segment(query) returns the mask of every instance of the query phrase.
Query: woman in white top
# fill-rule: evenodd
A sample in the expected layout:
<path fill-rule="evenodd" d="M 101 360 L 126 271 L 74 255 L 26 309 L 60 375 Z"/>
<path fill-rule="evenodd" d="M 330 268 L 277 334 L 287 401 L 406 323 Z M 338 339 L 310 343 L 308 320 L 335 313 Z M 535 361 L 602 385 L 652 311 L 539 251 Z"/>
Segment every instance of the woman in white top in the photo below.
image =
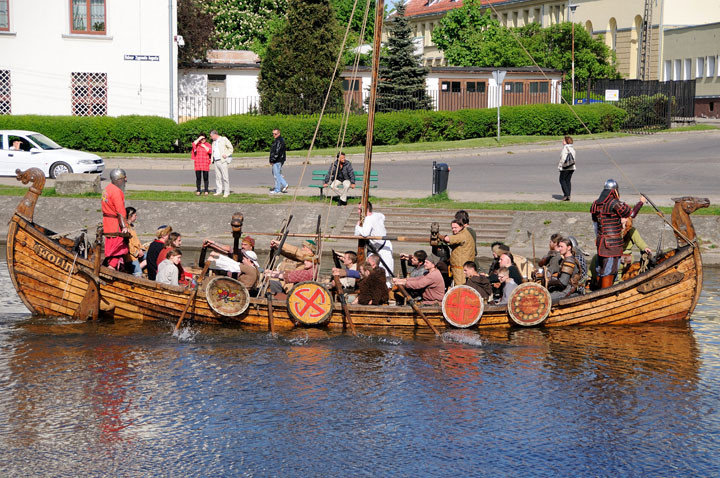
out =
<path fill-rule="evenodd" d="M 575 165 L 575 156 L 576 154 L 573 145 L 573 139 L 569 136 L 565 136 L 563 140 L 563 147 L 560 160 L 558 165 L 558 169 L 560 172 L 559 180 L 563 194 L 562 201 L 570 201 L 571 191 L 571 178 L 576 168 Z"/>

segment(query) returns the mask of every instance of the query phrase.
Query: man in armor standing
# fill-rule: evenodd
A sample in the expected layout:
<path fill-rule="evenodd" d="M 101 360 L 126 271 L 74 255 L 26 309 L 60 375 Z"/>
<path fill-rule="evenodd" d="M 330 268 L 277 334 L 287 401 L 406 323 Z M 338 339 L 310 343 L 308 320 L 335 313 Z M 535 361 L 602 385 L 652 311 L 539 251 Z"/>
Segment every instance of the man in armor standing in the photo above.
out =
<path fill-rule="evenodd" d="M 597 274 L 599 278 L 599 288 L 606 288 L 612 286 L 616 276 L 623 249 L 622 227 L 621 219 L 625 217 L 635 217 L 646 201 L 645 197 L 641 195 L 640 200 L 632 209 L 619 199 L 619 190 L 617 182 L 612 179 L 608 179 L 600 196 L 591 206 L 592 219 L 596 234 L 596 242 L 598 255 Z"/>
<path fill-rule="evenodd" d="M 126 211 L 124 197 L 124 191 L 127 178 L 124 169 L 113 169 L 109 175 L 111 183 L 107 185 L 102 195 L 101 206 L 103 217 L 103 233 L 128 233 Z M 116 236 L 114 237 L 106 237 L 104 246 L 105 260 L 108 266 L 117 269 L 123 256 L 129 252 L 127 239 Z"/>

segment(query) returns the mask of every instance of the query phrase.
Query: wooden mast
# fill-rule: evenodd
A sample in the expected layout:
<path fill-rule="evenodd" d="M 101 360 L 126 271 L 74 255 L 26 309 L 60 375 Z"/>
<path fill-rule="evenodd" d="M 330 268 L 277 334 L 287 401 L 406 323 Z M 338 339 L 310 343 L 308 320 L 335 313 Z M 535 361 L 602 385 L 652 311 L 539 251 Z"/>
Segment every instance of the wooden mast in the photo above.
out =
<path fill-rule="evenodd" d="M 369 183 L 371 168 L 374 127 L 376 98 L 377 92 L 377 85 L 379 73 L 379 59 L 381 47 L 381 40 L 384 12 L 384 0 L 377 0 L 375 8 L 376 9 L 375 16 L 373 50 L 370 92 L 368 107 L 368 111 L 367 130 L 364 161 L 363 190 L 362 188 L 360 223 L 362 223 L 367 214 L 369 195 Z M 365 254 L 365 239 L 358 239 L 358 263 L 364 262 Z"/>

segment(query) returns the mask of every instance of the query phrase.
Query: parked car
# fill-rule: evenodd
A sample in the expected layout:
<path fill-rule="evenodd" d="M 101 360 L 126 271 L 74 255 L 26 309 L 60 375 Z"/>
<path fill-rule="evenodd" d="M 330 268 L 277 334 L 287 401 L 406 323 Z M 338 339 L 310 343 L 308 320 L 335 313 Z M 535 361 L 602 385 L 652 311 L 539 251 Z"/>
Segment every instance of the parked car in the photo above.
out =
<path fill-rule="evenodd" d="M 15 169 L 25 170 L 31 167 L 36 167 L 42 170 L 46 176 L 54 179 L 62 173 L 101 173 L 105 167 L 103 159 L 94 154 L 64 148 L 42 134 L 36 132 L 20 130 L 0 130 L 0 176 L 15 176 Z"/>

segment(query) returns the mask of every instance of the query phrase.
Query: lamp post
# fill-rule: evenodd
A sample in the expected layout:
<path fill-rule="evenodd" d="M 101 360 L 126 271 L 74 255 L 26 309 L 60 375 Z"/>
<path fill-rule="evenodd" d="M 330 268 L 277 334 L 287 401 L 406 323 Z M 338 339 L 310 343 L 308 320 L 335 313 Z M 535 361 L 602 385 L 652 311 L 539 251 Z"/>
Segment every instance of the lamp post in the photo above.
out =
<path fill-rule="evenodd" d="M 572 29 L 571 64 L 571 72 L 572 94 L 572 105 L 576 104 L 575 103 L 575 71 L 574 50 L 575 52 L 574 43 L 574 32 L 575 28 L 574 19 L 574 15 L 577 5 L 575 4 L 569 4 L 568 6 L 570 10 L 571 15 Z"/>

